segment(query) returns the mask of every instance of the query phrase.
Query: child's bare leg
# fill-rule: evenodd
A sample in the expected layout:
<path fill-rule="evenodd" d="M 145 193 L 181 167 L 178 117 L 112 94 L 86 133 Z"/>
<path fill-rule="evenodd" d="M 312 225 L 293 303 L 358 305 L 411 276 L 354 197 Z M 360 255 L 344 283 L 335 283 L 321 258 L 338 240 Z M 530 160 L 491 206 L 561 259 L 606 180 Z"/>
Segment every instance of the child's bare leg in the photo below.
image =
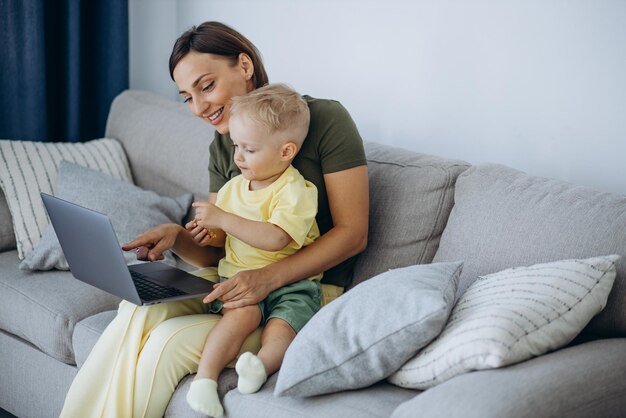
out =
<path fill-rule="evenodd" d="M 222 309 L 223 317 L 215 326 L 208 336 L 200 360 L 197 373 L 187 395 L 187 400 L 192 409 L 205 414 L 216 417 L 223 415 L 223 409 L 217 393 L 217 379 L 223 368 L 236 357 L 248 335 L 254 331 L 260 324 L 261 314 L 259 307 L 255 305 L 236 309 Z"/>
<path fill-rule="evenodd" d="M 238 388 L 241 393 L 246 394 L 257 392 L 269 376 L 278 370 L 282 363 L 286 350 L 297 334 L 292 327 L 282 319 L 276 318 L 271 318 L 266 324 L 261 337 L 261 348 L 257 356 L 250 353 L 245 353 L 241 355 L 236 365 L 236 370 L 239 376 L 238 384 Z"/>

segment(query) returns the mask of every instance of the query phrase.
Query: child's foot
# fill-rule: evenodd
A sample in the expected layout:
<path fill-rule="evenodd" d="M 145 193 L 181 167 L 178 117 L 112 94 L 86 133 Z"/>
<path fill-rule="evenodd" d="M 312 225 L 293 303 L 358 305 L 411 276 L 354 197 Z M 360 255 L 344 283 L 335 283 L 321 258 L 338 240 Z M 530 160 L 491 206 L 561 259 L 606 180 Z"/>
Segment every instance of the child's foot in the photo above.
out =
<path fill-rule="evenodd" d="M 211 379 L 204 378 L 195 380 L 192 382 L 186 398 L 191 408 L 198 412 L 203 413 L 212 417 L 221 417 L 224 411 L 219 399 L 217 391 L 217 383 Z"/>
<path fill-rule="evenodd" d="M 257 392 L 266 381 L 267 377 L 264 365 L 259 358 L 250 352 L 246 352 L 241 355 L 238 360 L 235 368 L 238 375 L 238 390 L 243 394 L 249 394 Z"/>

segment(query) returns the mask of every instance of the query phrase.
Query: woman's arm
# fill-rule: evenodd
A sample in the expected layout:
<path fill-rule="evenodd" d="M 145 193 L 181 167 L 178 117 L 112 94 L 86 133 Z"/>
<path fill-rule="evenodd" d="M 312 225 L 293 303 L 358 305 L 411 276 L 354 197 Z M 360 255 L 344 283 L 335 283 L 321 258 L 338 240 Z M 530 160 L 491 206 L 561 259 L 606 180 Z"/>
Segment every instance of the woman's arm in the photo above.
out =
<path fill-rule="evenodd" d="M 206 303 L 220 298 L 225 302 L 224 307 L 235 308 L 257 303 L 262 300 L 272 291 L 285 285 L 311 276 L 326 270 L 363 251 L 367 243 L 369 207 L 369 192 L 367 166 L 360 166 L 350 169 L 324 175 L 330 209 L 334 227 L 310 245 L 302 249 L 293 255 L 260 269 L 240 272 L 217 286 L 214 291 L 205 298 Z"/>
<path fill-rule="evenodd" d="M 123 251 L 137 250 L 137 258 L 140 260 L 152 261 L 163 260 L 163 252 L 171 249 L 185 261 L 197 267 L 202 267 L 215 266 L 220 259 L 224 256 L 224 252 L 223 248 L 213 247 L 209 246 L 203 247 L 199 246 L 190 233 L 180 225 L 171 223 L 158 225 L 141 234 L 134 240 L 122 247 Z"/>

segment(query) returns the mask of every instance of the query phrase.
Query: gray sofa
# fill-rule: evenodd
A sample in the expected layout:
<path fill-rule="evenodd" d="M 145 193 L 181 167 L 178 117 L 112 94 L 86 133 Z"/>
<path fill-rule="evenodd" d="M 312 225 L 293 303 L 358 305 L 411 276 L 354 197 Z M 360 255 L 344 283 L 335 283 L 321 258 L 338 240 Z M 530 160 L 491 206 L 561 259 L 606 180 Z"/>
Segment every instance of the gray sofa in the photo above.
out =
<path fill-rule="evenodd" d="M 477 166 L 369 142 L 366 143 L 372 207 L 368 249 L 359 257 L 353 285 L 392 268 L 441 261 L 465 261 L 459 294 L 475 277 L 510 267 L 568 258 L 585 257 L 617 253 L 626 258 L 626 198 L 552 180 L 533 177 L 499 165 Z M 273 396 L 277 375 L 272 376 L 259 393 L 242 396 L 237 390 L 234 370 L 225 370 L 218 383 L 228 417 L 597 417 L 626 416 L 626 259 L 617 264 L 617 277 L 606 308 L 569 346 L 511 366 L 460 375 L 423 392 L 401 388 L 383 381 L 366 388 L 307 398 Z M 19 269 L 11 219 L 4 196 L 0 196 L 0 407 L 20 417 L 58 417 L 66 391 L 77 371 L 107 324 L 113 318 L 119 299 L 72 279 L 70 272 L 54 271 L 30 273 Z M 211 127 L 191 115 L 184 106 L 146 92 L 125 91 L 112 103 L 105 136 L 121 141 L 128 158 L 136 185 L 172 197 L 189 190 L 200 200 L 208 191 L 208 145 L 212 137 Z M 190 382 L 189 375 L 181 382 L 168 406 L 166 417 L 196 417 L 184 399 Z"/>

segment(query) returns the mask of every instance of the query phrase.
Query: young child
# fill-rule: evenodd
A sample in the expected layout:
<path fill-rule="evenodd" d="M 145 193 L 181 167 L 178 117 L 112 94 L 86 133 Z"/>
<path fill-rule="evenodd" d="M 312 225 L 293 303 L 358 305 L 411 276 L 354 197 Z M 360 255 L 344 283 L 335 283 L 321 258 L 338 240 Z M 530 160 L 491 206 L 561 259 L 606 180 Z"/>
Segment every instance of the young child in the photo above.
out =
<path fill-rule="evenodd" d="M 310 117 L 308 107 L 303 98 L 285 85 L 275 84 L 256 89 L 247 95 L 233 98 L 229 116 L 229 132 L 234 145 L 234 161 L 242 173 L 228 182 L 218 191 L 216 203 L 194 202 L 196 224 L 210 232 L 211 245 L 225 247 L 225 256 L 217 265 L 221 281 L 241 271 L 259 268 L 289 256 L 320 237 L 315 218 L 317 211 L 317 188 L 300 174 L 291 164 L 307 135 Z M 194 410 L 213 416 L 221 416 L 224 411 L 217 394 L 217 379 L 221 371 L 237 356 L 246 337 L 263 324 L 261 348 L 257 355 L 247 352 L 241 355 L 236 364 L 239 391 L 244 394 L 257 392 L 269 376 L 278 370 L 287 349 L 296 334 L 320 307 L 321 293 L 318 275 L 290 284 L 272 292 L 258 305 L 229 309 L 223 308 L 220 300 L 213 302 L 210 311 L 223 313 L 222 318 L 207 337 L 196 376 L 187 395 L 187 401 Z"/>

